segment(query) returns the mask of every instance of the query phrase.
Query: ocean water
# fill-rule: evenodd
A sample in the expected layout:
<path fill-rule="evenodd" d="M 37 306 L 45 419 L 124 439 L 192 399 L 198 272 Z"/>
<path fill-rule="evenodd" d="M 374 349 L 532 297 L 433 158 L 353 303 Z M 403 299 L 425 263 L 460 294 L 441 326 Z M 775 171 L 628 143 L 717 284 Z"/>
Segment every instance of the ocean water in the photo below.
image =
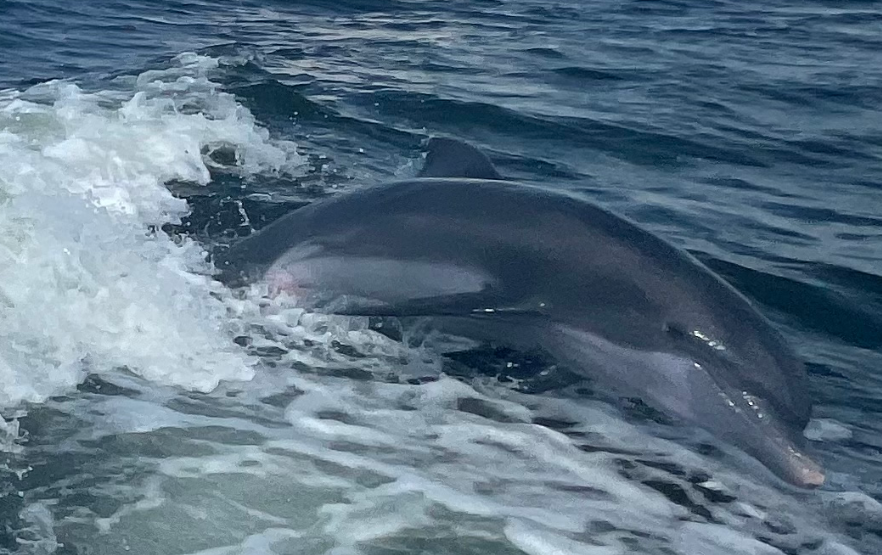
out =
<path fill-rule="evenodd" d="M 384 0 L 84 2 L 5 0 L 0 11 L 0 554 L 522 554 L 873 554 L 882 552 L 882 63 L 882 12 L 874 2 L 774 0 L 757 5 L 731 1 Z M 210 254 L 307 201 L 417 172 L 427 137 L 458 136 L 484 149 L 505 175 L 576 193 L 619 212 L 695 254 L 754 301 L 785 335 L 808 365 L 816 412 L 806 432 L 813 455 L 828 469 L 828 483 L 816 492 L 787 487 L 750 458 L 698 431 L 655 420 L 634 407 L 609 405 L 544 355 L 483 347 L 453 358 L 441 356 L 417 334 L 379 333 L 367 322 L 308 313 L 286 298 L 268 299 L 259 286 L 233 292 L 211 279 Z"/>

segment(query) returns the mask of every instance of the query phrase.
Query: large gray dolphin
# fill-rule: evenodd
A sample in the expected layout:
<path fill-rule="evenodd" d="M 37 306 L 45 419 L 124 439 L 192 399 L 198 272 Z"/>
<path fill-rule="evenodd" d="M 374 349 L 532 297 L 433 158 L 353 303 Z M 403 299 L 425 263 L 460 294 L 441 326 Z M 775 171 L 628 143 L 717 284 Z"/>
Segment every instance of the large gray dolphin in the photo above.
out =
<path fill-rule="evenodd" d="M 616 393 L 633 396 L 670 415 L 702 427 L 756 457 L 779 476 L 796 485 L 815 487 L 824 483 L 823 470 L 800 450 L 801 434 L 812 412 L 805 370 L 776 330 L 743 296 L 691 256 L 626 220 L 575 196 L 502 179 L 485 155 L 460 141 L 432 138 L 420 177 L 371 187 L 314 202 L 285 216 L 237 244 L 215 261 L 223 280 L 234 285 L 242 279 L 264 278 L 276 287 L 325 293 L 348 300 L 338 312 L 347 314 L 431 317 L 440 329 L 480 340 L 507 342 L 516 347 L 542 347 L 553 356 Z"/>

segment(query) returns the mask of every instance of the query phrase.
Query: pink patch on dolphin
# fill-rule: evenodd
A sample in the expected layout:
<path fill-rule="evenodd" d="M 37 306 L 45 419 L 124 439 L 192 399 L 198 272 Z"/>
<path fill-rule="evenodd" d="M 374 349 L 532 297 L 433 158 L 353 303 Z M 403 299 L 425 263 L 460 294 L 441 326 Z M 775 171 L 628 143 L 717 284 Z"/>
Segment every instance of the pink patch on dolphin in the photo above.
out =
<path fill-rule="evenodd" d="M 283 270 L 272 270 L 266 276 L 269 296 L 274 298 L 284 293 L 291 296 L 302 296 L 306 290 L 299 284 L 292 274 Z"/>

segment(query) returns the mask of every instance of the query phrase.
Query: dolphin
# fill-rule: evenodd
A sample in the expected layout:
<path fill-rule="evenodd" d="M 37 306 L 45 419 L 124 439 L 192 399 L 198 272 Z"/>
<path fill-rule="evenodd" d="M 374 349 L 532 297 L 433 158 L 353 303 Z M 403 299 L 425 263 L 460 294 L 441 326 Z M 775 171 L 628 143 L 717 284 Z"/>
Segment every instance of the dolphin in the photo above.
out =
<path fill-rule="evenodd" d="M 687 253 L 625 219 L 572 194 L 503 179 L 484 153 L 455 139 L 433 138 L 428 143 L 425 164 L 418 177 L 364 188 L 313 202 L 284 216 L 215 257 L 220 280 L 232 286 L 263 278 L 274 288 L 344 300 L 326 306 L 336 314 L 429 318 L 441 331 L 522 348 L 539 347 L 606 390 L 634 397 L 672 417 L 703 428 L 756 458 L 780 478 L 801 487 L 818 487 L 825 481 L 823 469 L 802 451 L 803 433 L 812 409 L 805 368 L 771 324 L 736 290 Z"/>

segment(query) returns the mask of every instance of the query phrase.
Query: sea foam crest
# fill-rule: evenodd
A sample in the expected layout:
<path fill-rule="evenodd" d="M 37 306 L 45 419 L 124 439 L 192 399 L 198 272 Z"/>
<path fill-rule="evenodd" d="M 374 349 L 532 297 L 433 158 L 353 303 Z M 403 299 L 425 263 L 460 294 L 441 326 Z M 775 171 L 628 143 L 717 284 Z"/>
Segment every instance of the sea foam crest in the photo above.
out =
<path fill-rule="evenodd" d="M 252 362 L 230 339 L 224 303 L 210 294 L 218 284 L 210 279 L 202 247 L 191 241 L 172 242 L 165 234 L 149 231 L 166 222 L 179 222 L 188 210 L 185 200 L 174 197 L 164 185 L 172 179 L 204 184 L 210 181 L 205 152 L 220 145 L 236 151 L 237 169 L 245 174 L 280 171 L 300 163 L 291 143 L 271 140 L 250 113 L 208 77 L 219 60 L 192 53 L 177 57 L 170 68 L 115 79 L 110 90 L 88 92 L 71 83 L 58 81 L 41 84 L 24 91 L 4 91 L 0 96 L 0 380 L 0 409 L 26 401 L 37 402 L 77 385 L 87 372 L 102 373 L 124 369 L 158 383 L 209 391 L 222 380 L 250 379 Z"/>

